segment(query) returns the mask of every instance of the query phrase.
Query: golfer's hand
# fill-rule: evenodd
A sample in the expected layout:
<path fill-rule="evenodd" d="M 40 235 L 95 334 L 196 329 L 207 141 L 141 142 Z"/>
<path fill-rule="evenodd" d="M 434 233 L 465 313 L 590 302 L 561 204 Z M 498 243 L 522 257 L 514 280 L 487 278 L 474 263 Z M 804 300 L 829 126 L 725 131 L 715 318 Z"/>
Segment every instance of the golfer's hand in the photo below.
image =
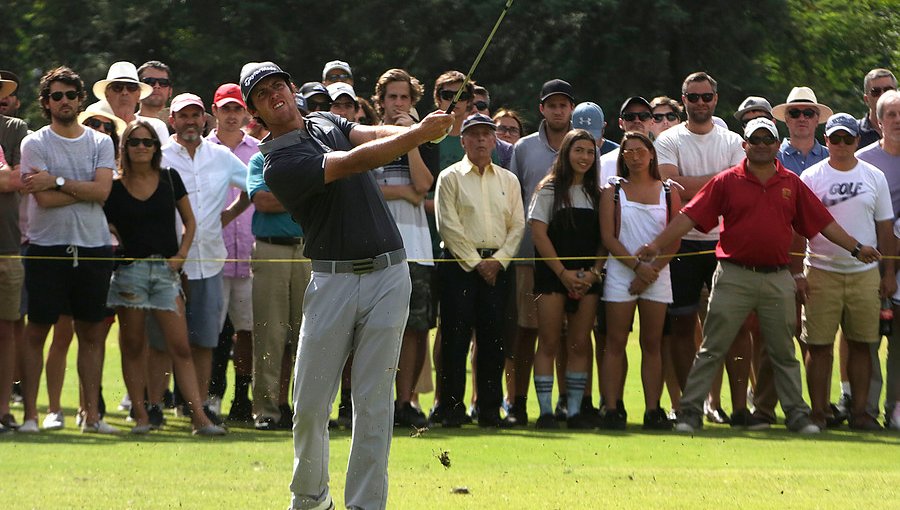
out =
<path fill-rule="evenodd" d="M 651 242 L 652 243 L 645 244 L 633 255 L 643 262 L 652 263 L 659 254 L 660 250 L 655 243 Z"/>
<path fill-rule="evenodd" d="M 881 255 L 875 247 L 869 246 L 863 246 L 858 254 L 856 258 L 862 262 L 866 263 L 870 263 L 878 261 L 881 259 Z"/>
<path fill-rule="evenodd" d="M 412 130 L 416 131 L 423 142 L 431 141 L 445 136 L 451 128 L 453 123 L 453 117 L 439 110 L 429 114 L 419 123 L 412 127 Z"/>

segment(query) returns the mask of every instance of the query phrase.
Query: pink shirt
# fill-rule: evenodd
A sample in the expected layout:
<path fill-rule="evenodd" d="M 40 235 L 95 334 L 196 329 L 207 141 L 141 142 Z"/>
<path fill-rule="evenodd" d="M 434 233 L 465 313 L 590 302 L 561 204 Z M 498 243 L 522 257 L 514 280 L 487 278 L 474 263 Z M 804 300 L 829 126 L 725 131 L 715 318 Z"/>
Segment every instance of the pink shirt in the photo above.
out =
<path fill-rule="evenodd" d="M 250 265 L 249 261 L 254 241 L 254 237 L 251 231 L 251 224 L 254 208 L 252 204 L 244 212 L 223 228 L 223 238 L 228 254 L 228 259 L 238 259 L 240 262 L 226 262 L 223 269 L 223 276 L 227 278 L 250 278 Z M 243 139 L 232 152 L 246 165 L 251 157 L 258 151 L 258 140 L 245 134 Z M 230 205 L 240 194 L 241 190 L 231 187 L 226 204 Z M 206 139 L 211 142 L 222 145 L 214 130 Z"/>

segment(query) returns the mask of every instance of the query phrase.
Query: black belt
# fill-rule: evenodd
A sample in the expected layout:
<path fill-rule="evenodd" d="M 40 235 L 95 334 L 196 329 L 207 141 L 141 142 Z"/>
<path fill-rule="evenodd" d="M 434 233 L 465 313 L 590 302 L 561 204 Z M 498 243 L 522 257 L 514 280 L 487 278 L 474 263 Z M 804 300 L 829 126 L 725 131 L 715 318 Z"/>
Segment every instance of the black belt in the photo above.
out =
<path fill-rule="evenodd" d="M 481 249 L 476 249 L 476 250 L 481 258 L 487 258 L 492 256 L 499 250 L 495 249 L 479 248 Z"/>
<path fill-rule="evenodd" d="M 283 237 L 279 236 L 273 237 L 261 237 L 257 236 L 255 240 L 265 242 L 271 244 L 287 246 L 293 246 L 303 244 L 305 238 L 301 237 Z"/>
<path fill-rule="evenodd" d="M 789 269 L 790 265 L 773 265 L 757 266 L 747 265 L 732 261 L 728 260 L 722 260 L 728 263 L 750 271 L 761 273 L 773 273 Z"/>
<path fill-rule="evenodd" d="M 311 265 L 312 271 L 316 272 L 365 274 L 383 269 L 390 266 L 406 261 L 405 249 L 401 248 L 400 249 L 384 253 L 372 258 L 353 260 L 340 260 L 334 261 L 324 260 L 312 260 Z"/>

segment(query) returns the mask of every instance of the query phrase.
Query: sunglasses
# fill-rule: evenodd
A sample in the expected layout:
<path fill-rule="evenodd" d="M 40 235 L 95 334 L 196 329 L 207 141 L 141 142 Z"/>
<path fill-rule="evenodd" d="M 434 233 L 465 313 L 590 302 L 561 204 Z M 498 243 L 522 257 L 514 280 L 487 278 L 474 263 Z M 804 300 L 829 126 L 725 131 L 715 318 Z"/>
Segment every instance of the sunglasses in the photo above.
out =
<path fill-rule="evenodd" d="M 701 93 L 703 94 L 695 93 L 689 93 L 684 95 L 688 101 L 692 103 L 697 103 L 701 99 L 706 103 L 712 102 L 715 97 L 715 93 Z"/>
<path fill-rule="evenodd" d="M 667 113 L 661 113 L 653 114 L 653 118 L 656 123 L 661 123 L 664 119 L 670 122 L 675 122 L 678 118 L 677 114 L 673 112 L 669 112 Z"/>
<path fill-rule="evenodd" d="M 847 145 L 852 145 L 856 143 L 857 137 L 854 136 L 848 133 L 849 134 L 830 134 L 827 138 L 830 143 L 834 145 L 838 145 L 842 142 Z"/>
<path fill-rule="evenodd" d="M 452 101 L 458 92 L 454 90 L 444 89 L 440 91 L 439 96 L 442 100 Z M 459 96 L 458 101 L 467 101 L 472 98 L 472 94 L 464 90 Z"/>
<path fill-rule="evenodd" d="M 885 87 L 873 87 L 870 91 L 869 96 L 875 98 L 879 97 L 883 93 L 888 91 L 895 90 L 896 87 L 889 86 Z"/>
<path fill-rule="evenodd" d="M 621 117 L 624 121 L 631 122 L 635 121 L 637 118 L 641 121 L 646 121 L 650 119 L 653 115 L 649 112 L 628 112 L 622 114 Z"/>
<path fill-rule="evenodd" d="M 108 86 L 113 92 L 118 93 L 122 93 L 123 89 L 129 92 L 136 92 L 140 88 L 138 84 L 130 82 L 114 82 Z"/>
<path fill-rule="evenodd" d="M 790 117 L 794 119 L 798 118 L 802 115 L 807 118 L 812 118 L 818 115 L 818 111 L 808 108 L 803 110 L 797 109 L 792 109 L 787 112 Z"/>
<path fill-rule="evenodd" d="M 626 149 L 622 149 L 621 152 L 623 156 L 628 156 L 632 155 L 639 156 L 650 151 L 645 147 L 636 147 L 638 148 Z"/>
<path fill-rule="evenodd" d="M 514 126 L 509 126 L 497 125 L 496 130 L 499 133 L 507 133 L 515 135 L 520 133 L 519 128 Z"/>
<path fill-rule="evenodd" d="M 64 96 L 69 100 L 73 101 L 79 98 L 79 92 L 70 90 L 65 92 L 59 91 L 54 92 L 49 94 L 49 98 L 55 101 L 61 101 Z"/>
<path fill-rule="evenodd" d="M 115 124 L 112 122 L 102 121 L 99 119 L 91 117 L 85 120 L 84 125 L 96 130 L 102 127 L 107 133 L 112 133 L 115 129 Z"/>
<path fill-rule="evenodd" d="M 328 111 L 331 106 L 331 101 L 311 101 L 307 100 L 307 106 L 309 111 Z"/>
<path fill-rule="evenodd" d="M 158 85 L 163 88 L 171 87 L 171 80 L 164 78 L 158 78 L 148 77 L 146 78 L 142 78 L 140 81 L 151 86 L 152 87 Z"/>
<path fill-rule="evenodd" d="M 345 74 L 332 74 L 326 75 L 326 81 L 332 81 L 347 80 L 352 78 L 352 76 L 353 75 L 344 73 Z"/>
<path fill-rule="evenodd" d="M 487 110 L 489 106 L 487 102 L 483 101 L 476 101 L 474 104 L 475 108 L 480 111 Z"/>
<path fill-rule="evenodd" d="M 127 139 L 127 145 L 131 147 L 137 147 L 143 143 L 143 146 L 148 148 L 152 147 L 156 145 L 156 140 L 149 138 L 137 138 L 133 137 Z"/>
<path fill-rule="evenodd" d="M 763 144 L 768 145 L 772 145 L 778 142 L 777 138 L 770 135 L 764 136 L 751 136 L 746 138 L 746 141 L 751 145 L 758 145 Z"/>

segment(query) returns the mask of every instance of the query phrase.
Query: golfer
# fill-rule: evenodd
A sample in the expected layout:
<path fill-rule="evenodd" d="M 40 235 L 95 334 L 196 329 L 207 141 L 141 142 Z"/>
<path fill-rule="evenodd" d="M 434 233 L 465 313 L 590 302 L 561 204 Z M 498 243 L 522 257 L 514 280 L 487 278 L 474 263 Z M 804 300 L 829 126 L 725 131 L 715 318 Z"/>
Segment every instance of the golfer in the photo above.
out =
<path fill-rule="evenodd" d="M 354 409 L 352 440 L 345 487 L 346 508 L 385 509 L 387 498 L 387 467 L 393 421 L 393 390 L 403 330 L 407 319 L 411 285 L 402 240 L 370 170 L 387 164 L 416 147 L 447 132 L 453 117 L 437 111 L 410 128 L 397 126 L 362 126 L 329 113 L 317 112 L 305 117 L 296 108 L 290 76 L 273 62 L 251 62 L 242 67 L 240 85 L 249 112 L 272 133 L 258 146 L 265 157 L 264 180 L 275 196 L 300 225 L 306 236 L 305 256 L 311 259 L 312 275 L 305 297 L 295 371 L 293 436 L 294 460 L 291 509 L 334 509 L 328 482 L 328 420 L 346 358 L 353 351 L 352 385 Z"/>

